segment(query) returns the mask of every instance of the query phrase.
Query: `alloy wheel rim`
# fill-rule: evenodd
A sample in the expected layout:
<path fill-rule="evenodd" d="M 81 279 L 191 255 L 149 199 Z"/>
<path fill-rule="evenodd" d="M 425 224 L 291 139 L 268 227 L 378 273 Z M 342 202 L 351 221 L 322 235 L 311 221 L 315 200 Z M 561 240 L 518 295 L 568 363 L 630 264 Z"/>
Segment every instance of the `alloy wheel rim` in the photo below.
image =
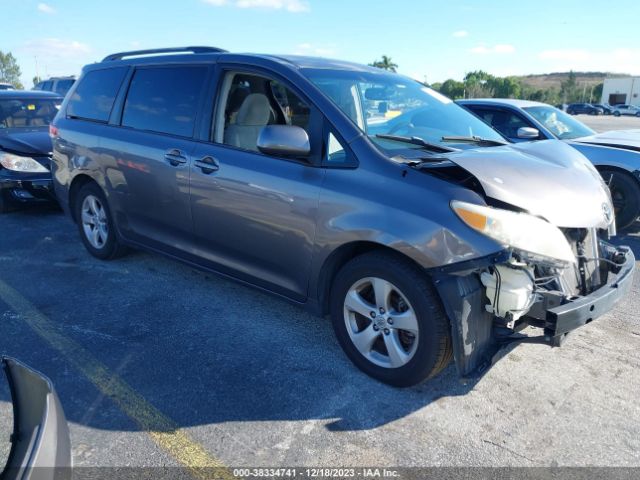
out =
<path fill-rule="evenodd" d="M 105 210 L 100 200 L 95 195 L 88 195 L 83 202 L 81 210 L 81 218 L 84 234 L 89 243 L 96 249 L 102 249 L 108 240 L 109 229 Z"/>
<path fill-rule="evenodd" d="M 352 342 L 361 355 L 374 364 L 386 368 L 398 368 L 407 364 L 413 357 L 417 349 L 419 337 L 419 328 L 416 313 L 404 294 L 392 283 L 377 277 L 367 277 L 356 282 L 349 288 L 344 301 L 344 319 L 348 334 Z"/>

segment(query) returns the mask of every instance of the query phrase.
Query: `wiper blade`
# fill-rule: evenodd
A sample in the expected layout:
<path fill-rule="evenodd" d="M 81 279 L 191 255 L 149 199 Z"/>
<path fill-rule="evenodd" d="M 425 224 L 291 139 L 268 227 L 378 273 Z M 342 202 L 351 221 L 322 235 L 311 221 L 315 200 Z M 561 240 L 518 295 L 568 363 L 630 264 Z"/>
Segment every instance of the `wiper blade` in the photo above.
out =
<path fill-rule="evenodd" d="M 509 143 L 504 141 L 498 140 L 487 139 L 482 137 L 476 136 L 443 136 L 441 140 L 445 142 L 460 143 L 472 143 L 480 145 L 491 146 L 499 146 L 508 145 Z"/>
<path fill-rule="evenodd" d="M 459 151 L 453 148 L 440 145 L 428 142 L 422 138 L 413 136 L 413 137 L 385 134 L 376 134 L 375 137 L 385 139 L 417 145 L 429 150 L 439 153 L 449 153 Z"/>

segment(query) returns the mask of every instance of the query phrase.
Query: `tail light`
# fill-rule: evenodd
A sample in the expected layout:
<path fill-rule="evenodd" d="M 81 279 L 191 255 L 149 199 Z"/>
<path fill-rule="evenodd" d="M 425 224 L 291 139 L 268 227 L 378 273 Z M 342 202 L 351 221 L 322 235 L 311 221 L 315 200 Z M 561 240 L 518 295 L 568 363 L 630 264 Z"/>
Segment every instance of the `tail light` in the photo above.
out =
<path fill-rule="evenodd" d="M 58 128 L 52 124 L 50 124 L 49 127 L 49 134 L 51 138 L 57 137 L 58 135 Z"/>

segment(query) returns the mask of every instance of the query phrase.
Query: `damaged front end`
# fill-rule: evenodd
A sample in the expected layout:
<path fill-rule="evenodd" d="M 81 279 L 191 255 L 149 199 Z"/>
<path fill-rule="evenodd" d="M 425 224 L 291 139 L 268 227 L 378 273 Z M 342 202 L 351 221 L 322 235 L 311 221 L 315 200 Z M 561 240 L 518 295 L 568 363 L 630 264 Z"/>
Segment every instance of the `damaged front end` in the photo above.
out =
<path fill-rule="evenodd" d="M 559 347 L 569 332 L 590 322 L 605 313 L 630 289 L 635 265 L 634 254 L 626 247 L 616 247 L 606 242 L 608 230 L 571 228 L 560 229 L 576 261 L 567 262 L 529 254 L 516 248 L 507 248 L 498 254 L 471 262 L 441 267 L 432 273 L 451 322 L 455 361 L 460 374 L 464 377 L 472 377 L 487 370 L 503 347 L 517 343 L 540 343 Z M 532 329 L 523 332 L 528 326 L 539 330 L 539 335 L 531 334 Z"/>

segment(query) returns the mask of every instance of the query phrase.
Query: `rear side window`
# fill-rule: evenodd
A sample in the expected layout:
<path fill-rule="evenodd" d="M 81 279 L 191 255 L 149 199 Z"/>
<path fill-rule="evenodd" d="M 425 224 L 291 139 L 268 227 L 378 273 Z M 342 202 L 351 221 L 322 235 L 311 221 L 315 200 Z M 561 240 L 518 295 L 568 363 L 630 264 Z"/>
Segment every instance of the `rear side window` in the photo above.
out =
<path fill-rule="evenodd" d="M 70 99 L 68 105 L 66 113 L 68 117 L 75 117 L 83 119 L 104 122 L 108 121 L 117 93 L 128 68 L 126 67 L 108 69 L 91 71 L 83 77 Z"/>
<path fill-rule="evenodd" d="M 65 96 L 75 81 L 71 79 L 68 80 L 59 80 L 55 88 L 55 92 L 63 96 Z"/>
<path fill-rule="evenodd" d="M 207 67 L 184 66 L 180 67 L 145 68 L 137 70 L 133 76 L 125 104 L 122 117 L 122 125 L 136 129 L 187 137 L 191 137 L 193 133 L 198 104 L 207 74 Z"/>

